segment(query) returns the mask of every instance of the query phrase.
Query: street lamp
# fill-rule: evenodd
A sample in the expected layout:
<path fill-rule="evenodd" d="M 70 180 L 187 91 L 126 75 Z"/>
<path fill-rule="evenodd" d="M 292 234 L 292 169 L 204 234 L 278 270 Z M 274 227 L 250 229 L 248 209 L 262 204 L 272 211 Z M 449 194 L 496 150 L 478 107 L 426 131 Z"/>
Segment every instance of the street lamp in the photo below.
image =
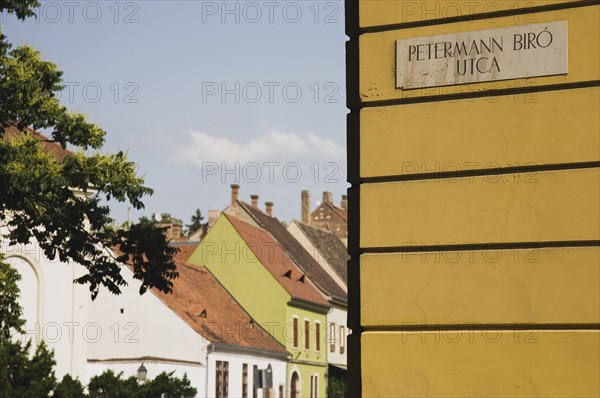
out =
<path fill-rule="evenodd" d="M 140 367 L 137 370 L 137 376 L 138 382 L 143 383 L 145 382 L 147 374 L 147 370 L 144 365 L 143 362 Z"/>

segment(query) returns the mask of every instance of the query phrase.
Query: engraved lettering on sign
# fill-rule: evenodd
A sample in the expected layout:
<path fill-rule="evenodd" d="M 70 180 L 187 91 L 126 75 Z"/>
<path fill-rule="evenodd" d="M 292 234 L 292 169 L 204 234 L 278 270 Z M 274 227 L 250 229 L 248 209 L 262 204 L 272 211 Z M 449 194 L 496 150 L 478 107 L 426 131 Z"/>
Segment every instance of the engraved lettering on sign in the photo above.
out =
<path fill-rule="evenodd" d="M 428 87 L 441 86 L 565 74 L 568 72 L 568 54 L 567 21 L 560 21 L 547 23 L 504 28 L 398 40 L 396 44 L 396 87 L 406 90 Z"/>

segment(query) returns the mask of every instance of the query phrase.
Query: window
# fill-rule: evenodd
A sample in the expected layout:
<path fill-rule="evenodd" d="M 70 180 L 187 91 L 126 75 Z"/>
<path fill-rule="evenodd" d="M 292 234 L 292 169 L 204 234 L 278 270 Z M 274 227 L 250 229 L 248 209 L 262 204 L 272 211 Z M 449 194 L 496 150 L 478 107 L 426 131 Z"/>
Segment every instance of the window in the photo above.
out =
<path fill-rule="evenodd" d="M 304 341 L 304 346 L 305 350 L 310 350 L 310 322 L 309 320 L 305 320 L 304 323 L 304 334 L 305 332 Z"/>
<path fill-rule="evenodd" d="M 279 385 L 279 398 L 284 398 L 284 387 L 283 385 Z"/>
<path fill-rule="evenodd" d="M 299 318 L 295 317 L 293 319 L 293 346 L 294 348 L 298 348 L 298 319 Z"/>
<path fill-rule="evenodd" d="M 346 335 L 345 334 L 345 328 L 344 326 L 340 326 L 340 354 L 344 354 L 345 350 Z"/>
<path fill-rule="evenodd" d="M 315 350 L 319 353 L 321 349 L 320 344 L 320 322 L 316 321 L 315 324 Z"/>
<path fill-rule="evenodd" d="M 255 365 L 253 366 L 252 367 L 252 398 L 254 398 L 258 397 L 258 388 L 256 382 L 256 375 L 258 372 L 258 367 L 259 366 Z"/>
<path fill-rule="evenodd" d="M 318 375 L 311 375 L 310 394 L 310 398 L 317 398 L 318 396 Z"/>
<path fill-rule="evenodd" d="M 330 351 L 331 353 L 335 352 L 336 344 L 335 345 L 336 339 L 336 330 L 335 326 L 337 326 L 333 323 L 332 322 L 329 326 Z"/>
<path fill-rule="evenodd" d="M 258 367 L 257 365 L 253 365 L 253 398 L 257 398 L 258 394 L 257 379 L 256 379 L 258 371 Z"/>
<path fill-rule="evenodd" d="M 292 374 L 290 390 L 290 398 L 299 398 L 300 382 L 299 377 L 297 372 L 293 372 Z"/>
<path fill-rule="evenodd" d="M 228 398 L 228 361 L 216 361 L 216 395 L 215 393 L 216 398 Z"/>
<path fill-rule="evenodd" d="M 242 373 L 242 398 L 247 398 L 248 396 L 248 366 L 247 364 L 243 364 Z"/>

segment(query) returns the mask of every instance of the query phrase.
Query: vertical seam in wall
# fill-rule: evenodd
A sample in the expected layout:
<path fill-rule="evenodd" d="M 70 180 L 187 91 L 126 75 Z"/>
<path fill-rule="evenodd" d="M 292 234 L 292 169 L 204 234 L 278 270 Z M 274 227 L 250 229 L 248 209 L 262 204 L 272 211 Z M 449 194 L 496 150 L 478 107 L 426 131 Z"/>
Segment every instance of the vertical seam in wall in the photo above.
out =
<path fill-rule="evenodd" d="M 347 327 L 353 332 L 347 336 L 346 353 L 348 367 L 346 397 L 362 397 L 361 344 L 361 338 L 362 328 L 360 318 L 360 208 L 360 114 L 361 103 L 359 92 L 359 0 L 345 0 L 345 30 L 350 39 L 346 44 L 346 83 L 347 93 L 346 104 L 350 112 L 347 116 L 347 180 L 352 186 L 347 190 L 348 198 L 348 249 L 350 257 L 348 264 L 348 312 Z"/>

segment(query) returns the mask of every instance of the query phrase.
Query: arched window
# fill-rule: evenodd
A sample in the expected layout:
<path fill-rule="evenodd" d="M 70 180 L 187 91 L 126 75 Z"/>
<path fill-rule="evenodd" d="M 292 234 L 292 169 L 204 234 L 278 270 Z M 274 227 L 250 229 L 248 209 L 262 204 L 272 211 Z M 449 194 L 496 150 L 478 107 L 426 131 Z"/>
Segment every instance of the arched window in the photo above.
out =
<path fill-rule="evenodd" d="M 40 317 L 42 313 L 40 298 L 41 298 L 41 285 L 39 270 L 29 261 L 19 256 L 7 257 L 6 260 L 20 275 L 21 279 L 17 284 L 21 293 L 19 299 L 19 303 L 22 308 L 22 315 L 26 322 L 25 326 L 25 330 L 29 331 L 36 330 L 36 323 L 40 323 L 43 321 Z"/>
<path fill-rule="evenodd" d="M 300 398 L 300 382 L 299 377 L 297 372 L 293 372 L 291 379 L 290 394 L 290 398 Z"/>

